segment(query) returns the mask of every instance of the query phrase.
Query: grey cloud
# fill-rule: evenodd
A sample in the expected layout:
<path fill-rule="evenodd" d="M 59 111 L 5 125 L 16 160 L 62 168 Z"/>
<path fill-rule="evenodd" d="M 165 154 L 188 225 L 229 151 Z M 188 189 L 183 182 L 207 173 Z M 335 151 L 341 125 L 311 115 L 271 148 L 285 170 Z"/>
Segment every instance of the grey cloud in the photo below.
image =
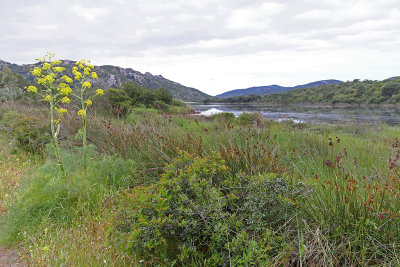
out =
<path fill-rule="evenodd" d="M 21 63 L 29 63 L 49 50 L 55 52 L 62 57 L 72 59 L 86 58 L 99 59 L 108 63 L 117 58 L 131 58 L 141 62 L 146 62 L 144 56 L 149 57 L 148 62 L 154 62 L 154 68 L 160 69 L 162 64 L 174 57 L 199 58 L 209 58 L 210 62 L 225 57 L 242 57 L 243 61 L 252 54 L 256 59 L 258 54 L 273 53 L 284 58 L 288 54 L 302 58 L 302 53 L 334 55 L 351 54 L 354 49 L 377 51 L 392 55 L 398 50 L 400 31 L 400 13 L 397 0 L 370 0 L 348 1 L 314 0 L 287 0 L 281 1 L 249 0 L 177 0 L 93 1 L 76 1 L 48 0 L 26 1 L 3 0 L 0 12 L 0 33 L 2 37 L 0 59 Z M 167 65 L 163 69 L 169 70 Z"/>

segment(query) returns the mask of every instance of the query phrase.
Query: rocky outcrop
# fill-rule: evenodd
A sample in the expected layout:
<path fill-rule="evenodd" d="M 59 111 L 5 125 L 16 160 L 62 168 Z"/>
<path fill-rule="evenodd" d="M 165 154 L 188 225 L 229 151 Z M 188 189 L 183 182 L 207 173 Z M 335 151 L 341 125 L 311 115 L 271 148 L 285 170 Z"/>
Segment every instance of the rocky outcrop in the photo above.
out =
<path fill-rule="evenodd" d="M 97 72 L 99 79 L 93 82 L 93 87 L 105 89 L 120 87 L 125 81 L 135 81 L 140 85 L 155 90 L 161 87 L 166 88 L 175 98 L 187 101 L 198 101 L 210 98 L 210 96 L 194 88 L 188 87 L 167 79 L 160 75 L 154 75 L 148 72 L 144 73 L 128 68 L 122 68 L 117 66 L 105 65 L 103 66 L 95 66 L 95 71 Z M 31 64 L 19 65 L 6 62 L 0 60 L 0 70 L 5 66 L 9 67 L 12 71 L 21 75 L 27 80 L 32 83 L 34 82 L 34 78 L 30 71 L 37 64 Z M 75 63 L 75 61 L 67 60 L 62 60 L 62 66 L 70 70 Z"/>

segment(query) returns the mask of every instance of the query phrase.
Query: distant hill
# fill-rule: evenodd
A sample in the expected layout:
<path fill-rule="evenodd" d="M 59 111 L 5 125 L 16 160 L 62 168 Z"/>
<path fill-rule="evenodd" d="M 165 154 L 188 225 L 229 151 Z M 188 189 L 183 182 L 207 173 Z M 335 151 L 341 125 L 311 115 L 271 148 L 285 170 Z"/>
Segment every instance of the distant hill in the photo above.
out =
<path fill-rule="evenodd" d="M 197 101 L 212 97 L 194 88 L 184 86 L 176 82 L 167 79 L 160 75 L 153 75 L 149 72 L 143 73 L 134 70 L 130 68 L 124 68 L 108 65 L 103 66 L 95 66 L 95 70 L 100 78 L 93 83 L 94 87 L 105 89 L 120 87 L 125 81 L 135 81 L 141 86 L 156 90 L 161 87 L 165 88 L 177 99 L 189 101 Z M 5 65 L 13 72 L 21 75 L 32 84 L 34 80 L 33 76 L 29 70 L 38 64 L 28 64 L 20 65 L 14 64 L 0 60 L 0 71 Z M 70 70 L 76 61 L 63 60 L 62 66 Z"/>
<path fill-rule="evenodd" d="M 284 87 L 277 85 L 262 86 L 256 87 L 252 87 L 244 89 L 238 89 L 229 91 L 216 96 L 218 98 L 225 98 L 238 96 L 251 95 L 265 95 L 285 92 L 288 91 L 303 88 L 312 88 L 323 85 L 336 84 L 342 83 L 342 81 L 331 79 L 327 80 L 323 80 L 310 83 L 302 85 L 298 85 L 293 87 Z"/>
<path fill-rule="evenodd" d="M 400 77 L 393 77 L 382 81 L 372 80 L 358 80 L 358 79 L 337 84 L 329 84 L 313 87 L 300 88 L 280 93 L 264 95 L 245 95 L 219 99 L 220 102 L 229 103 L 245 103 L 280 104 L 335 104 L 339 103 L 348 104 L 393 104 L 400 103 Z"/>

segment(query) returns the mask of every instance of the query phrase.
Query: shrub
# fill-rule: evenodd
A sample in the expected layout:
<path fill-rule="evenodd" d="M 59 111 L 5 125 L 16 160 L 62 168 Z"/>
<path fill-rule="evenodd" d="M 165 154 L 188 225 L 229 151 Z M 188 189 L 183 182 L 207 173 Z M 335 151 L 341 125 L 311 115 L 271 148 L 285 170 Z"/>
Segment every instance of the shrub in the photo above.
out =
<path fill-rule="evenodd" d="M 249 113 L 243 112 L 243 113 L 239 115 L 236 119 L 237 122 L 242 125 L 247 125 L 252 124 L 257 121 L 261 119 L 261 114 L 259 113 L 253 112 L 255 113 Z"/>
<path fill-rule="evenodd" d="M 395 94 L 397 94 L 400 90 L 400 83 L 396 82 L 390 82 L 382 87 L 382 96 L 385 96 L 390 97 Z"/>
<path fill-rule="evenodd" d="M 108 89 L 106 92 L 107 97 L 106 101 L 107 105 L 111 107 L 113 113 L 117 114 L 119 117 L 123 117 L 129 113 L 132 104 L 132 100 L 131 99 L 127 94 L 126 92 L 120 89 Z"/>
<path fill-rule="evenodd" d="M 286 241 L 271 229 L 287 223 L 295 211 L 297 198 L 302 196 L 298 186 L 291 186 L 283 179 L 273 175 L 247 176 L 241 174 L 233 175 L 219 154 L 215 153 L 205 157 L 195 157 L 183 152 L 173 163 L 167 166 L 161 180 L 153 185 L 145 187 L 140 186 L 128 191 L 122 196 L 119 210 L 113 222 L 110 236 L 113 243 L 120 249 L 143 258 L 150 264 L 196 264 L 216 266 L 229 265 L 264 265 L 279 251 L 285 250 Z"/>
<path fill-rule="evenodd" d="M 163 111 L 167 109 L 168 105 L 166 103 L 161 100 L 156 100 L 158 101 L 155 101 L 153 105 L 154 105 L 154 107 L 158 109 Z"/>
<path fill-rule="evenodd" d="M 168 105 L 168 107 L 163 111 L 167 114 L 187 114 L 194 113 L 194 110 L 191 109 L 184 105 Z"/>
<path fill-rule="evenodd" d="M 218 113 L 213 115 L 211 118 L 214 120 L 221 122 L 229 123 L 233 121 L 235 119 L 235 115 L 233 113 L 227 112 L 221 112 L 223 113 Z"/>
<path fill-rule="evenodd" d="M 16 142 L 15 144 L 17 148 L 30 153 L 42 153 L 46 145 L 46 144 L 50 142 L 51 138 L 47 124 L 41 121 L 34 117 L 12 111 L 10 111 L 5 113 L 1 121 L 2 126 L 15 137 Z"/>

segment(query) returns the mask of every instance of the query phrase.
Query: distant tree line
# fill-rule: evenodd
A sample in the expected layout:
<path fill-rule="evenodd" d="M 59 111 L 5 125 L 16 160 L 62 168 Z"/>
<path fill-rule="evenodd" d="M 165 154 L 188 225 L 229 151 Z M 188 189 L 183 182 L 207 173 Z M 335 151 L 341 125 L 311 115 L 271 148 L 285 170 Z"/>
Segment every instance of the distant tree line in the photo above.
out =
<path fill-rule="evenodd" d="M 169 105 L 181 105 L 181 103 L 174 100 L 172 96 L 166 88 L 160 88 L 156 90 L 152 90 L 141 86 L 137 83 L 132 81 L 128 81 L 119 88 L 113 89 L 107 89 L 106 94 L 108 99 L 108 103 L 113 109 L 117 110 L 122 115 L 126 114 L 132 106 L 143 106 L 161 109 L 165 108 Z"/>
<path fill-rule="evenodd" d="M 396 77 L 381 81 L 365 80 L 361 81 L 357 79 L 352 81 L 348 81 L 340 84 L 323 85 L 313 88 L 306 88 L 298 89 L 277 94 L 263 95 L 249 95 L 218 99 L 209 99 L 204 102 L 215 102 L 215 101 L 227 103 L 261 103 L 284 104 L 309 103 L 326 103 L 335 104 L 339 103 L 348 104 L 381 104 L 386 103 L 391 104 L 400 103 L 400 78 Z"/>

